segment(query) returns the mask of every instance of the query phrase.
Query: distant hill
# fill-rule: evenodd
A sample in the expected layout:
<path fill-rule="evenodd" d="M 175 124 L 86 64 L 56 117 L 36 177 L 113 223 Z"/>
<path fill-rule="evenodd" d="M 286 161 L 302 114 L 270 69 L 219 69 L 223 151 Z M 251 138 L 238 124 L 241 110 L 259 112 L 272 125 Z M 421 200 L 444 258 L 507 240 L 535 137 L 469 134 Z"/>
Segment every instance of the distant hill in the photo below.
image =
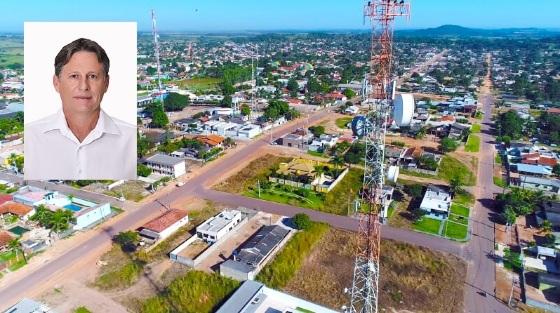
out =
<path fill-rule="evenodd" d="M 396 36 L 415 37 L 547 37 L 560 35 L 560 32 L 556 30 L 550 30 L 535 28 L 515 28 L 493 29 L 485 29 L 469 28 L 456 25 L 445 25 L 435 28 L 408 30 L 400 30 L 396 31 Z"/>

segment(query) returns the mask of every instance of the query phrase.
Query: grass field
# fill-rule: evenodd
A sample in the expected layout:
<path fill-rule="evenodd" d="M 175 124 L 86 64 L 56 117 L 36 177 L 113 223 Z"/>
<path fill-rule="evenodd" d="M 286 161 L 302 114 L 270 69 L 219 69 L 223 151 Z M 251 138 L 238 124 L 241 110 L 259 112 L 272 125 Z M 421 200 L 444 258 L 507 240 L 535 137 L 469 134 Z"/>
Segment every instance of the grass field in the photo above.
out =
<path fill-rule="evenodd" d="M 296 233 L 279 253 L 275 257 L 269 264 L 267 264 L 257 276 L 256 279 L 262 282 L 266 285 L 271 288 L 277 289 L 285 287 L 299 269 L 317 242 L 319 242 L 323 236 L 329 229 L 328 224 L 317 223 L 313 223 L 309 229 Z"/>
<path fill-rule="evenodd" d="M 141 311 L 143 313 L 178 312 L 195 312 L 200 313 L 215 312 L 223 302 L 226 299 L 236 290 L 240 283 L 232 279 L 221 276 L 216 273 L 210 274 L 200 271 L 191 270 L 182 277 L 176 279 L 162 292 L 158 296 L 147 299 L 143 304 Z"/>
<path fill-rule="evenodd" d="M 6 67 L 17 63 L 23 65 L 23 38 L 0 38 L 0 67 Z"/>
<path fill-rule="evenodd" d="M 346 129 L 347 128 L 346 125 L 350 122 L 352 121 L 352 117 L 343 117 L 341 118 L 337 118 L 335 122 L 338 127 L 342 129 Z"/>
<path fill-rule="evenodd" d="M 463 241 L 467 239 L 468 229 L 468 225 L 459 223 L 457 223 L 446 221 L 446 225 L 444 225 L 444 236 L 448 238 L 460 241 Z"/>
<path fill-rule="evenodd" d="M 401 168 L 400 171 L 400 173 L 405 175 L 423 178 L 431 178 L 435 179 L 439 178 L 437 176 L 419 172 L 414 171 L 406 169 L 407 168 Z"/>
<path fill-rule="evenodd" d="M 305 197 L 300 196 L 279 186 L 275 186 L 269 190 L 261 189 L 260 199 L 307 208 L 329 213 L 341 215 L 347 215 L 349 205 L 355 198 L 358 194 L 363 178 L 363 170 L 352 168 L 340 182 L 329 192 L 325 194 L 312 191 L 309 191 L 309 196 Z M 217 190 L 231 193 L 235 193 L 259 199 L 257 185 L 258 180 L 262 182 L 267 180 L 272 171 L 272 168 L 281 162 L 289 162 L 291 158 L 280 157 L 271 155 L 267 155 L 250 163 L 243 169 L 230 177 L 223 182 L 214 187 Z"/>
<path fill-rule="evenodd" d="M 501 166 L 502 162 L 502 158 L 501 155 L 497 153 L 495 156 L 495 162 L 496 164 L 500 164 Z"/>
<path fill-rule="evenodd" d="M 283 190 L 281 185 L 273 185 L 272 187 L 266 190 L 261 190 L 260 194 L 259 196 L 258 190 L 253 189 L 253 190 L 244 191 L 243 195 L 250 197 L 257 198 L 264 200 L 296 206 L 319 210 L 323 207 L 324 198 L 322 194 L 317 192 L 309 191 L 308 196 L 304 197 L 298 195 L 293 192 Z"/>
<path fill-rule="evenodd" d="M 414 223 L 413 224 L 413 229 L 419 231 L 432 234 L 439 235 L 439 231 L 442 221 L 440 220 L 435 219 L 426 217 L 424 217 Z"/>
<path fill-rule="evenodd" d="M 469 207 L 473 205 L 474 205 L 475 200 L 473 195 L 463 190 L 462 190 L 456 194 L 454 199 L 453 200 L 454 203 L 457 204 Z"/>
<path fill-rule="evenodd" d="M 197 92 L 197 91 L 201 92 L 218 89 L 222 79 L 207 77 L 204 78 L 195 78 L 184 80 L 174 81 L 183 89 L 188 89 Z"/>
<path fill-rule="evenodd" d="M 451 213 L 454 214 L 466 217 L 469 217 L 470 210 L 469 208 L 462 205 L 453 203 L 451 206 Z"/>
<path fill-rule="evenodd" d="M 312 156 L 319 157 L 326 157 L 324 153 L 323 152 L 319 152 L 308 150 L 307 153 L 308 154 Z"/>
<path fill-rule="evenodd" d="M 471 130 L 472 133 L 480 133 L 481 129 L 481 125 L 479 124 L 473 124 Z"/>
<path fill-rule="evenodd" d="M 505 181 L 504 182 L 503 178 L 494 176 L 493 179 L 494 184 L 499 187 L 503 187 L 501 188 L 507 187 L 507 185 Z"/>
<path fill-rule="evenodd" d="M 465 151 L 468 152 L 479 152 L 480 148 L 480 137 L 475 135 L 472 135 L 472 134 L 468 137 L 467 142 L 465 145 Z"/>
<path fill-rule="evenodd" d="M 381 240 L 381 268 L 382 276 L 379 287 L 380 292 L 379 305 L 388 312 L 430 312 L 437 313 L 458 312 L 462 311 L 463 299 L 464 274 L 466 270 L 466 264 L 457 258 L 446 254 L 442 254 L 422 248 L 389 240 Z M 335 229 L 331 229 L 316 245 L 300 269 L 283 290 L 291 294 L 339 311 L 342 305 L 348 305 L 348 294 L 344 294 L 344 289 L 352 285 L 352 273 L 358 241 L 356 234 Z"/>
<path fill-rule="evenodd" d="M 449 182 L 454 177 L 457 175 L 462 176 L 464 185 L 469 186 L 474 186 L 476 183 L 476 175 L 464 164 L 458 160 L 450 156 L 446 155 L 443 158 L 440 164 L 438 176 L 443 179 Z"/>

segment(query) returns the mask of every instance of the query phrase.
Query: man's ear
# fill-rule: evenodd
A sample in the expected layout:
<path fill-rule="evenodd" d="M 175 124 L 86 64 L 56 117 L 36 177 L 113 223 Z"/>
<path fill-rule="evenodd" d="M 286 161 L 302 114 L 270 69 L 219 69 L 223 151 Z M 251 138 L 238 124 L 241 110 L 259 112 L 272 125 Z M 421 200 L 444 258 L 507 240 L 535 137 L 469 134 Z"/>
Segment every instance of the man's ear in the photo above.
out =
<path fill-rule="evenodd" d="M 105 92 L 108 90 L 110 76 L 107 74 L 106 76 L 105 87 L 104 93 Z"/>
<path fill-rule="evenodd" d="M 58 76 L 56 75 L 57 74 L 53 75 L 53 85 L 55 89 L 58 93 L 60 93 L 59 88 L 60 83 L 59 80 Z"/>

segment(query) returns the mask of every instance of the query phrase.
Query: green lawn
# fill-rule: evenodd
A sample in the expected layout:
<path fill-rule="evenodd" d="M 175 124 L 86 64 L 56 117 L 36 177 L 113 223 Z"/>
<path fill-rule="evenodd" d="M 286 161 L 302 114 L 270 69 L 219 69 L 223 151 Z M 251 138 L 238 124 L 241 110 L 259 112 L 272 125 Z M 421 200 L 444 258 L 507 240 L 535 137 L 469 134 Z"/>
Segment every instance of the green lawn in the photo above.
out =
<path fill-rule="evenodd" d="M 495 163 L 498 164 L 502 164 L 502 158 L 500 154 L 498 152 L 495 156 Z"/>
<path fill-rule="evenodd" d="M 281 185 L 273 185 L 270 189 L 264 190 L 261 189 L 260 196 L 259 195 L 258 190 L 250 190 L 243 193 L 243 195 L 264 200 L 296 206 L 308 208 L 316 210 L 320 210 L 323 205 L 323 195 L 317 192 L 309 191 L 309 195 L 307 197 L 303 197 L 298 195 L 293 192 L 283 190 Z"/>
<path fill-rule="evenodd" d="M 260 199 L 290 205 L 307 208 L 324 212 L 341 215 L 347 215 L 349 206 L 358 195 L 363 179 L 363 170 L 352 168 L 340 182 L 329 192 L 325 194 L 313 191 L 309 191 L 308 196 L 303 197 L 295 193 L 295 189 L 288 191 L 286 187 L 282 187 L 282 185 L 273 185 L 273 187 L 267 190 L 261 189 Z M 257 189 L 253 186 L 252 188 L 241 192 L 242 195 L 254 198 L 259 198 Z"/>
<path fill-rule="evenodd" d="M 445 237 L 452 239 L 459 240 L 457 241 L 462 241 L 467 239 L 468 229 L 468 225 L 455 223 L 453 222 L 446 221 L 446 225 L 444 226 L 445 232 Z"/>
<path fill-rule="evenodd" d="M 451 206 L 451 213 L 462 216 L 466 217 L 470 217 L 469 216 L 470 209 L 469 208 L 462 205 L 453 203 Z"/>
<path fill-rule="evenodd" d="M 480 133 L 481 129 L 481 125 L 479 124 L 473 124 L 471 130 L 472 133 Z"/>
<path fill-rule="evenodd" d="M 475 135 L 473 135 L 471 134 L 468 138 L 467 142 L 465 145 L 465 151 L 468 152 L 479 152 L 480 148 L 480 137 Z"/>
<path fill-rule="evenodd" d="M 341 117 L 343 118 L 338 118 L 335 122 L 338 127 L 342 129 L 346 129 L 347 128 L 346 125 L 350 122 L 352 121 L 352 117 Z"/>
<path fill-rule="evenodd" d="M 432 234 L 439 235 L 439 231 L 442 221 L 440 220 L 435 219 L 426 217 L 422 217 L 419 221 L 416 221 L 413 225 L 414 230 Z"/>
<path fill-rule="evenodd" d="M 90 310 L 83 306 L 79 307 L 74 310 L 74 313 L 93 313 Z"/>
<path fill-rule="evenodd" d="M 493 179 L 494 184 L 499 187 L 503 187 L 501 188 L 507 187 L 507 185 L 504 180 L 500 177 L 498 177 L 494 176 Z"/>
<path fill-rule="evenodd" d="M 473 195 L 463 190 L 455 194 L 453 201 L 456 204 L 461 205 L 469 207 L 473 205 L 474 205 L 475 200 Z"/>
<path fill-rule="evenodd" d="M 307 153 L 312 156 L 319 157 L 325 157 L 325 154 L 323 152 L 319 152 L 308 150 Z"/>
<path fill-rule="evenodd" d="M 206 77 L 203 78 L 195 78 L 184 80 L 175 81 L 177 82 L 181 88 L 186 88 L 195 91 L 204 91 L 213 90 L 218 88 L 220 83 L 221 83 L 221 79 L 218 78 Z"/>
<path fill-rule="evenodd" d="M 442 158 L 442 160 L 440 164 L 438 176 L 443 179 L 449 182 L 452 179 L 457 175 L 462 176 L 464 185 L 469 186 L 474 186 L 476 183 L 476 175 L 470 171 L 468 167 L 458 160 L 450 156 L 447 155 Z"/>
<path fill-rule="evenodd" d="M 437 176 L 424 173 L 418 172 L 412 170 L 404 169 L 406 168 L 401 168 L 400 171 L 400 173 L 405 175 L 417 177 L 424 178 L 436 178 L 437 180 Z"/>

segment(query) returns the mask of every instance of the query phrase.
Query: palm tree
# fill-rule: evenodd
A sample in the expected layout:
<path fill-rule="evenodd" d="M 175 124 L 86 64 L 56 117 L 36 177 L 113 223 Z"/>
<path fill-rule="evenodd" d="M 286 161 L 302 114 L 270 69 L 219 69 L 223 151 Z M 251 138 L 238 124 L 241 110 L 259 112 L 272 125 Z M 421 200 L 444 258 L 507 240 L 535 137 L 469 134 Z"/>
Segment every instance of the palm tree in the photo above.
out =
<path fill-rule="evenodd" d="M 461 176 L 457 174 L 450 179 L 450 190 L 452 194 L 452 197 L 454 197 L 456 193 L 460 192 L 462 190 L 463 182 L 462 176 Z"/>
<path fill-rule="evenodd" d="M 75 222 L 75 217 L 74 217 L 72 212 L 68 210 L 65 210 L 59 209 L 53 213 L 49 221 L 51 232 L 54 232 L 58 234 L 63 231 L 67 230 L 69 227 L 71 222 Z"/>
<path fill-rule="evenodd" d="M 332 159 L 331 161 L 335 166 L 337 177 L 339 173 L 339 167 L 345 164 L 343 156 L 338 154 L 335 154 Z"/>
<path fill-rule="evenodd" d="M 321 165 L 316 165 L 314 166 L 315 178 L 316 178 L 320 180 L 320 179 L 324 173 L 324 167 Z"/>
<path fill-rule="evenodd" d="M 36 211 L 36 213 L 30 218 L 32 221 L 36 221 L 44 227 L 47 227 L 48 223 L 53 212 L 44 205 L 40 204 L 42 205 L 37 206 Z"/>
<path fill-rule="evenodd" d="M 16 256 L 16 262 L 19 261 L 18 251 L 23 253 L 22 254 L 24 259 L 25 264 L 27 264 L 27 261 L 25 253 L 22 248 L 21 245 L 19 238 L 15 238 L 11 240 L 8 245 L 10 250 L 14 252 Z"/>

